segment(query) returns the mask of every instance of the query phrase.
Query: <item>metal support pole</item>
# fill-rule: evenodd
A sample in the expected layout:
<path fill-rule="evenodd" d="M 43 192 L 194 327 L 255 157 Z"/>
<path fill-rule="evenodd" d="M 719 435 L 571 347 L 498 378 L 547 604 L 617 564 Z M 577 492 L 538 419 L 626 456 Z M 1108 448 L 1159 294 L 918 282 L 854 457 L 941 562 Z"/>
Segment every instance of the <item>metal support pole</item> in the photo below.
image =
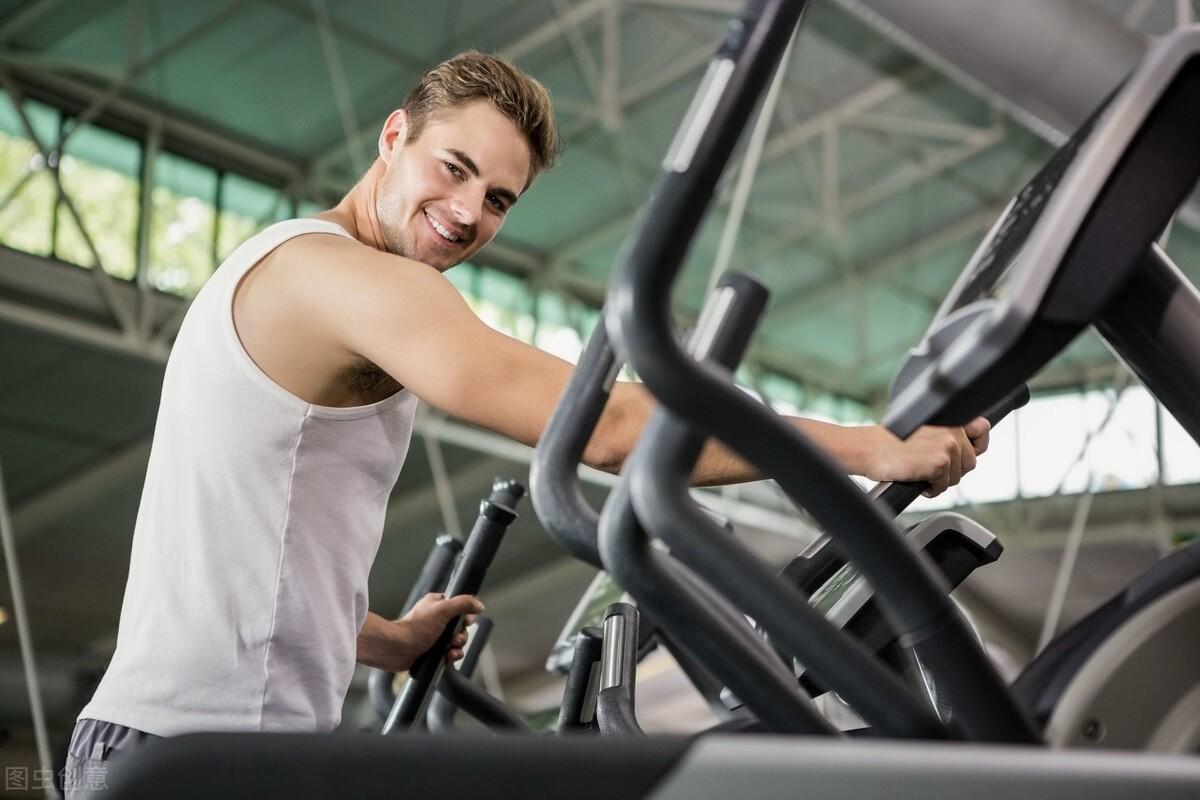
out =
<path fill-rule="evenodd" d="M 1156 401 L 1154 406 L 1156 475 L 1154 483 L 1148 486 L 1154 535 L 1158 542 L 1159 550 L 1163 556 L 1172 550 L 1170 518 L 1166 507 L 1165 492 L 1166 481 L 1164 473 L 1165 463 L 1163 448 L 1163 418 L 1164 410 L 1162 404 Z"/>
<path fill-rule="evenodd" d="M 1163 430 L 1163 418 L 1164 410 L 1161 403 L 1155 400 L 1155 452 L 1157 476 L 1155 482 L 1159 487 L 1166 486 L 1164 445 Z"/>
<path fill-rule="evenodd" d="M 352 98 L 327 5 L 325 0 L 312 0 L 312 4 L 317 30 L 348 147 L 355 172 L 359 174 L 363 173 L 369 165 L 360 134 L 360 127 L 357 121 Z"/>
<path fill-rule="evenodd" d="M 505 701 L 505 695 L 500 677 L 500 672 L 494 651 L 489 643 L 483 648 L 478 666 L 481 681 L 486 689 L 490 694 L 503 702 Z"/>
<path fill-rule="evenodd" d="M 21 575 L 17 559 L 15 535 L 12 526 L 4 483 L 2 466 L 0 466 L 0 532 L 17 629 L 23 669 L 25 674 L 39 763 L 43 775 L 51 775 L 53 766 L 40 688 Z M 45 788 L 45 797 L 52 799 L 57 797 L 52 782 Z"/>
<path fill-rule="evenodd" d="M 459 538 L 463 537 L 462 528 L 455 507 L 453 489 L 446 467 L 438 433 L 439 425 L 425 427 L 423 435 L 437 499 L 442 516 L 445 532 Z"/>
<path fill-rule="evenodd" d="M 746 151 L 740 166 L 737 182 L 720 240 L 717 253 L 709 278 L 707 292 L 712 292 L 722 274 L 728 269 L 762 154 L 768 132 L 772 121 L 799 27 L 803 19 L 803 13 L 783 54 L 763 102 L 749 140 Z"/>
<path fill-rule="evenodd" d="M 551 5 L 555 16 L 562 27 L 563 34 L 569 46 L 574 60 L 588 88 L 598 104 L 602 105 L 600 72 L 578 27 L 564 23 L 569 8 L 565 0 L 552 0 Z"/>
<path fill-rule="evenodd" d="M 842 217 L 840 193 L 840 157 L 839 124 L 834 119 L 824 125 L 821 135 L 822 157 L 822 221 L 826 232 L 832 236 L 840 236 L 842 225 Z"/>
<path fill-rule="evenodd" d="M 0 201 L 0 214 L 4 211 L 26 185 L 33 176 L 37 174 L 40 170 L 27 167 L 21 176 Z"/>
<path fill-rule="evenodd" d="M 141 53 L 143 6 L 142 0 L 126 0 L 126 70 L 134 67 Z"/>
<path fill-rule="evenodd" d="M 1036 652 L 1040 653 L 1055 636 L 1060 622 L 1071 578 L 1083 537 L 1094 496 L 1092 485 L 1093 475 L 1089 472 L 1087 490 L 1081 497 L 1076 506 L 1073 518 L 1064 549 L 1039 638 Z"/>
<path fill-rule="evenodd" d="M 214 216 L 214 221 L 210 247 L 211 272 L 215 270 L 220 262 L 219 255 L 219 244 L 221 229 L 221 219 L 224 201 L 224 187 L 228 173 L 222 170 L 218 173 L 216 189 L 213 206 Z"/>
<path fill-rule="evenodd" d="M 603 111 L 605 127 L 614 134 L 619 132 L 622 126 L 619 78 L 620 54 L 620 33 L 619 6 L 616 0 L 611 0 L 602 17 L 602 78 L 600 84 L 600 98 Z"/>
<path fill-rule="evenodd" d="M 24 8 L 20 8 L 0 25 L 0 43 L 7 43 L 16 32 L 25 27 L 52 10 L 56 6 L 61 4 L 62 0 L 35 0 L 35 2 L 27 3 Z"/>
<path fill-rule="evenodd" d="M 1191 0 L 1176 0 L 1176 8 L 1175 17 L 1176 27 L 1183 27 L 1191 24 L 1194 19 L 1194 12 L 1191 4 Z"/>
<path fill-rule="evenodd" d="M 141 150 L 141 166 L 139 180 L 139 212 L 135 258 L 136 262 L 135 283 L 139 290 L 139 311 L 138 334 L 139 341 L 146 341 L 150 338 L 152 319 L 152 292 L 149 278 L 151 219 L 153 208 L 153 193 L 157 158 L 161 147 L 162 127 L 157 122 L 150 125 Z"/>

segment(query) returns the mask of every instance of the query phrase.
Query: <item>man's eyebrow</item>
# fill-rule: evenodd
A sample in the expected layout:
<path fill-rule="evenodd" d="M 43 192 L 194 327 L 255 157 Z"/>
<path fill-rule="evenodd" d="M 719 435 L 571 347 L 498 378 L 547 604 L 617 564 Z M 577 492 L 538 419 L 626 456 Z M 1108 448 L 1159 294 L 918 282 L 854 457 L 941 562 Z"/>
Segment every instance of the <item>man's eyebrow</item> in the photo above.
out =
<path fill-rule="evenodd" d="M 475 177 L 479 177 L 480 171 L 474 161 L 465 153 L 459 150 L 452 148 L 447 148 L 447 151 L 462 163 Z"/>
<path fill-rule="evenodd" d="M 447 152 L 462 163 L 464 167 L 476 177 L 480 177 L 480 171 L 477 165 L 467 154 L 460 150 L 452 148 L 447 148 Z M 504 199 L 508 205 L 512 205 L 517 201 L 518 197 L 516 193 L 502 187 L 497 187 L 492 190 L 492 193 Z"/>

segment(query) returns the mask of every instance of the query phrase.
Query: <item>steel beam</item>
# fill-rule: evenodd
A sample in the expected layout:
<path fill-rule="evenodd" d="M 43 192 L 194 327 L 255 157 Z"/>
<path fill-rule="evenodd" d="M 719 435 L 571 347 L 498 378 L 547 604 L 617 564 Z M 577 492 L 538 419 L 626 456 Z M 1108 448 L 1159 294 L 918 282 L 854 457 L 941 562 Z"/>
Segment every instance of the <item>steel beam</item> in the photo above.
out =
<path fill-rule="evenodd" d="M 16 10 L 0 24 L 0 43 L 6 43 L 19 31 L 51 11 L 57 6 L 61 4 L 62 0 L 35 0 L 22 6 L 18 6 Z"/>
<path fill-rule="evenodd" d="M 440 441 L 440 428 L 445 419 L 436 419 L 431 424 L 422 425 L 422 435 L 431 472 L 433 486 L 442 518 L 444 532 L 462 539 L 462 529 L 455 505 L 454 487 L 447 471 L 445 460 Z"/>
<path fill-rule="evenodd" d="M 900 169 L 867 187 L 841 198 L 840 209 L 844 219 L 897 195 L 924 181 L 929 179 L 986 150 L 1004 139 L 1005 133 L 1001 127 L 985 132 L 967 143 L 947 148 L 925 160 L 922 164 Z M 816 232 L 811 226 L 797 225 L 775 237 L 765 240 L 742 255 L 744 263 L 756 264 L 798 243 Z"/>
<path fill-rule="evenodd" d="M 709 13 L 724 17 L 730 17 L 740 14 L 746 4 L 740 0 L 626 0 L 629 4 L 642 6 L 657 7 L 669 10 Z"/>
<path fill-rule="evenodd" d="M 114 113 L 147 129 L 156 124 L 161 126 L 164 143 L 194 151 L 203 151 L 219 164 L 247 175 L 271 182 L 285 183 L 301 177 L 304 171 L 299 163 L 282 156 L 277 152 L 167 114 L 151 105 L 128 96 L 116 96 L 105 106 Z M 85 82 L 47 70 L 14 67 L 8 71 L 24 93 L 32 96 L 47 95 L 68 99 L 85 107 L 95 103 L 104 96 L 104 90 Z"/>
<path fill-rule="evenodd" d="M 867 112 L 850 117 L 844 122 L 845 127 L 875 131 L 894 136 L 904 136 L 963 142 L 968 141 L 984 132 L 987 128 L 946 121 L 912 118 L 874 112 Z"/>
<path fill-rule="evenodd" d="M 622 105 L 620 99 L 620 15 L 619 6 L 616 0 L 610 0 L 608 7 L 604 10 L 602 20 L 602 68 L 600 86 L 600 106 L 603 111 L 604 124 L 609 133 L 617 134 L 622 128 Z"/>
<path fill-rule="evenodd" d="M 339 48 L 337 38 L 325 0 L 311 0 L 314 16 L 314 20 L 343 129 L 345 138 L 353 169 L 360 174 L 365 171 L 369 163 L 362 139 L 362 132 L 357 121 L 353 100 Z"/>
<path fill-rule="evenodd" d="M 389 500 L 383 528 L 386 532 L 402 527 L 406 521 L 425 517 L 437 513 L 439 509 L 439 500 L 437 490 L 433 484 L 429 483 L 416 488 L 394 493 Z M 497 472 L 503 470 L 505 462 L 498 458 L 480 458 L 463 469 L 456 470 L 451 480 L 456 493 L 472 492 L 488 485 Z M 414 434 L 424 435 L 420 424 L 414 430 Z"/>
<path fill-rule="evenodd" d="M 601 83 L 600 70 L 597 66 L 588 46 L 578 27 L 572 26 L 565 26 L 564 32 L 572 57 L 592 96 L 593 102 L 600 102 L 601 94 Z M 561 21 L 570 8 L 566 0 L 552 0 L 552 8 L 556 17 Z M 555 97 L 555 104 L 560 105 L 562 99 Z"/>
<path fill-rule="evenodd" d="M 982 234 L 998 217 L 1003 210 L 1003 206 L 989 206 L 974 211 L 964 217 L 914 241 L 889 248 L 890 254 L 865 264 L 860 268 L 859 277 L 864 280 L 869 279 L 880 280 L 901 269 L 961 242 L 967 238 Z M 784 295 L 772 312 L 788 316 L 804 308 L 816 308 L 828 303 L 831 295 L 838 291 L 839 286 L 822 278 L 809 281 Z M 874 357 L 863 366 L 872 366 L 880 358 Z M 886 355 L 895 356 L 897 351 L 888 351 Z"/>
<path fill-rule="evenodd" d="M 784 129 L 769 137 L 763 147 L 760 163 L 764 165 L 789 153 L 821 135 L 831 126 L 841 125 L 855 115 L 903 92 L 909 81 L 927 71 L 922 67 L 905 72 L 902 76 L 883 79 L 828 107 L 797 124 Z M 553 260 L 557 268 L 561 268 L 576 256 L 625 232 L 640 213 L 640 209 L 631 213 L 623 212 L 611 218 L 556 253 Z M 659 75 L 646 84 L 626 88 L 622 103 L 626 108 L 634 102 L 634 97 L 648 95 L 665 80 L 668 84 L 682 77 L 677 75 Z M 704 65 L 712 53 L 706 52 L 703 59 L 693 66 L 687 63 L 687 75 Z M 582 130 L 568 135 L 575 136 L 582 135 Z M 755 259 L 750 259 L 746 264 L 754 263 Z"/>
<path fill-rule="evenodd" d="M 517 62 L 563 35 L 568 28 L 580 26 L 602 13 L 611 5 L 612 0 L 585 0 L 571 7 L 563 16 L 552 18 L 500 49 L 499 54 L 510 61 Z"/>
<path fill-rule="evenodd" d="M 13 524 L 20 542 L 43 534 L 64 518 L 116 489 L 124 487 L 145 473 L 150 455 L 151 437 L 146 435 L 125 444 L 17 505 L 13 508 Z"/>
<path fill-rule="evenodd" d="M 766 95 L 759 111 L 740 165 L 737 179 L 715 258 L 710 272 L 707 290 L 711 293 L 729 266 L 753 186 L 766 137 L 775 115 L 775 109 L 786 72 L 789 68 L 797 31 L 793 30 L 791 37 L 776 69 Z"/>
<path fill-rule="evenodd" d="M 1077 127 L 1142 58 L 1148 48 L 1148 38 L 1097 4 L 1083 0 L 1044 0 L 999 6 L 989 0 L 958 0 L 950 4 L 936 0 L 839 0 L 841 5 L 926 62 L 936 66 L 949 77 L 1001 107 L 1036 134 L 1058 146 Z M 1183 219 L 1193 226 L 1200 225 L 1200 195 L 1195 195 L 1184 205 Z M 1190 4 L 1176 2 L 1177 19 L 1190 18 Z M 1131 17 L 1139 16 L 1144 10 L 1134 7 L 1128 9 Z"/>
<path fill-rule="evenodd" d="M 110 82 L 101 94 L 94 97 L 89 105 L 75 117 L 73 126 L 64 132 L 54 150 L 61 150 L 71 135 L 97 118 L 114 99 L 121 94 L 128 84 L 172 54 L 189 45 L 206 35 L 214 28 L 225 22 L 235 12 L 248 2 L 248 0 L 230 0 L 224 6 L 147 57 L 136 61 L 126 68 L 116 80 Z"/>

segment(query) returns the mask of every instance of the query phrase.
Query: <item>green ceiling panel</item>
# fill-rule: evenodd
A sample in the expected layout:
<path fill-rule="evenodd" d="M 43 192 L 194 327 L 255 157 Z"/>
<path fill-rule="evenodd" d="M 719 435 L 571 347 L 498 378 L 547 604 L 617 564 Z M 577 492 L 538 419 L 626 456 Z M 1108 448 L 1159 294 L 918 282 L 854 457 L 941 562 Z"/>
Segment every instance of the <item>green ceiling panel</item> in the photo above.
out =
<path fill-rule="evenodd" d="M 5 484 L 9 502 L 18 510 L 24 501 L 90 463 L 100 453 L 95 448 L 71 443 L 31 432 L 29 426 L 5 419 L 0 425 L 0 458 L 3 462 Z"/>

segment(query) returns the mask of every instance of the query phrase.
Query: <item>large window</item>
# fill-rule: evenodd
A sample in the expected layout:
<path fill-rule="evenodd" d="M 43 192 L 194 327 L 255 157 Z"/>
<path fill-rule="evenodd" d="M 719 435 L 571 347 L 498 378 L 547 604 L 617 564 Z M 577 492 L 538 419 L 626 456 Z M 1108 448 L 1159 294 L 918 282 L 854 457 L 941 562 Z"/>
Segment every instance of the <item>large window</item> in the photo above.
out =
<path fill-rule="evenodd" d="M 1142 387 L 1130 387 L 1117 396 L 1115 390 L 1074 393 L 1036 399 L 1020 412 L 1021 490 L 1023 495 L 1033 497 L 1051 494 L 1057 490 L 1063 493 L 1076 493 L 1090 489 L 1098 491 L 1144 487 L 1157 480 L 1154 401 Z"/>
<path fill-rule="evenodd" d="M 151 199 L 152 203 L 148 276 L 150 284 L 159 289 L 187 296 L 193 295 L 208 278 L 214 267 L 215 206 L 218 181 L 216 170 L 167 153 L 160 153 L 156 159 Z"/>
<path fill-rule="evenodd" d="M 1200 448 L 1177 420 L 1163 408 L 1161 438 L 1162 444 L 1164 481 L 1171 484 L 1191 483 L 1200 482 Z"/>
<path fill-rule="evenodd" d="M 6 94 L 0 94 L 0 201 L 5 202 L 0 212 L 0 244 L 38 255 L 50 255 L 53 248 L 53 212 L 57 191 L 39 149 L 28 137 L 19 116 Z M 40 141 L 51 143 L 58 141 L 59 115 L 56 110 L 34 102 L 25 102 L 24 109 Z"/>
<path fill-rule="evenodd" d="M 59 173 L 63 188 L 79 215 L 106 271 L 115 276 L 131 280 L 136 272 L 136 244 L 140 207 L 139 194 L 140 148 L 137 141 L 90 125 L 71 133 L 64 147 L 59 166 Z M 66 202 L 60 198 L 57 204 L 55 223 L 55 255 L 59 259 L 85 267 L 94 267 L 95 257 Z"/>
<path fill-rule="evenodd" d="M 222 178 L 220 197 L 221 210 L 217 222 L 217 262 L 223 261 L 234 248 L 270 224 L 294 216 L 294 211 L 291 201 L 282 191 L 248 179 L 234 173 L 225 173 Z"/>

